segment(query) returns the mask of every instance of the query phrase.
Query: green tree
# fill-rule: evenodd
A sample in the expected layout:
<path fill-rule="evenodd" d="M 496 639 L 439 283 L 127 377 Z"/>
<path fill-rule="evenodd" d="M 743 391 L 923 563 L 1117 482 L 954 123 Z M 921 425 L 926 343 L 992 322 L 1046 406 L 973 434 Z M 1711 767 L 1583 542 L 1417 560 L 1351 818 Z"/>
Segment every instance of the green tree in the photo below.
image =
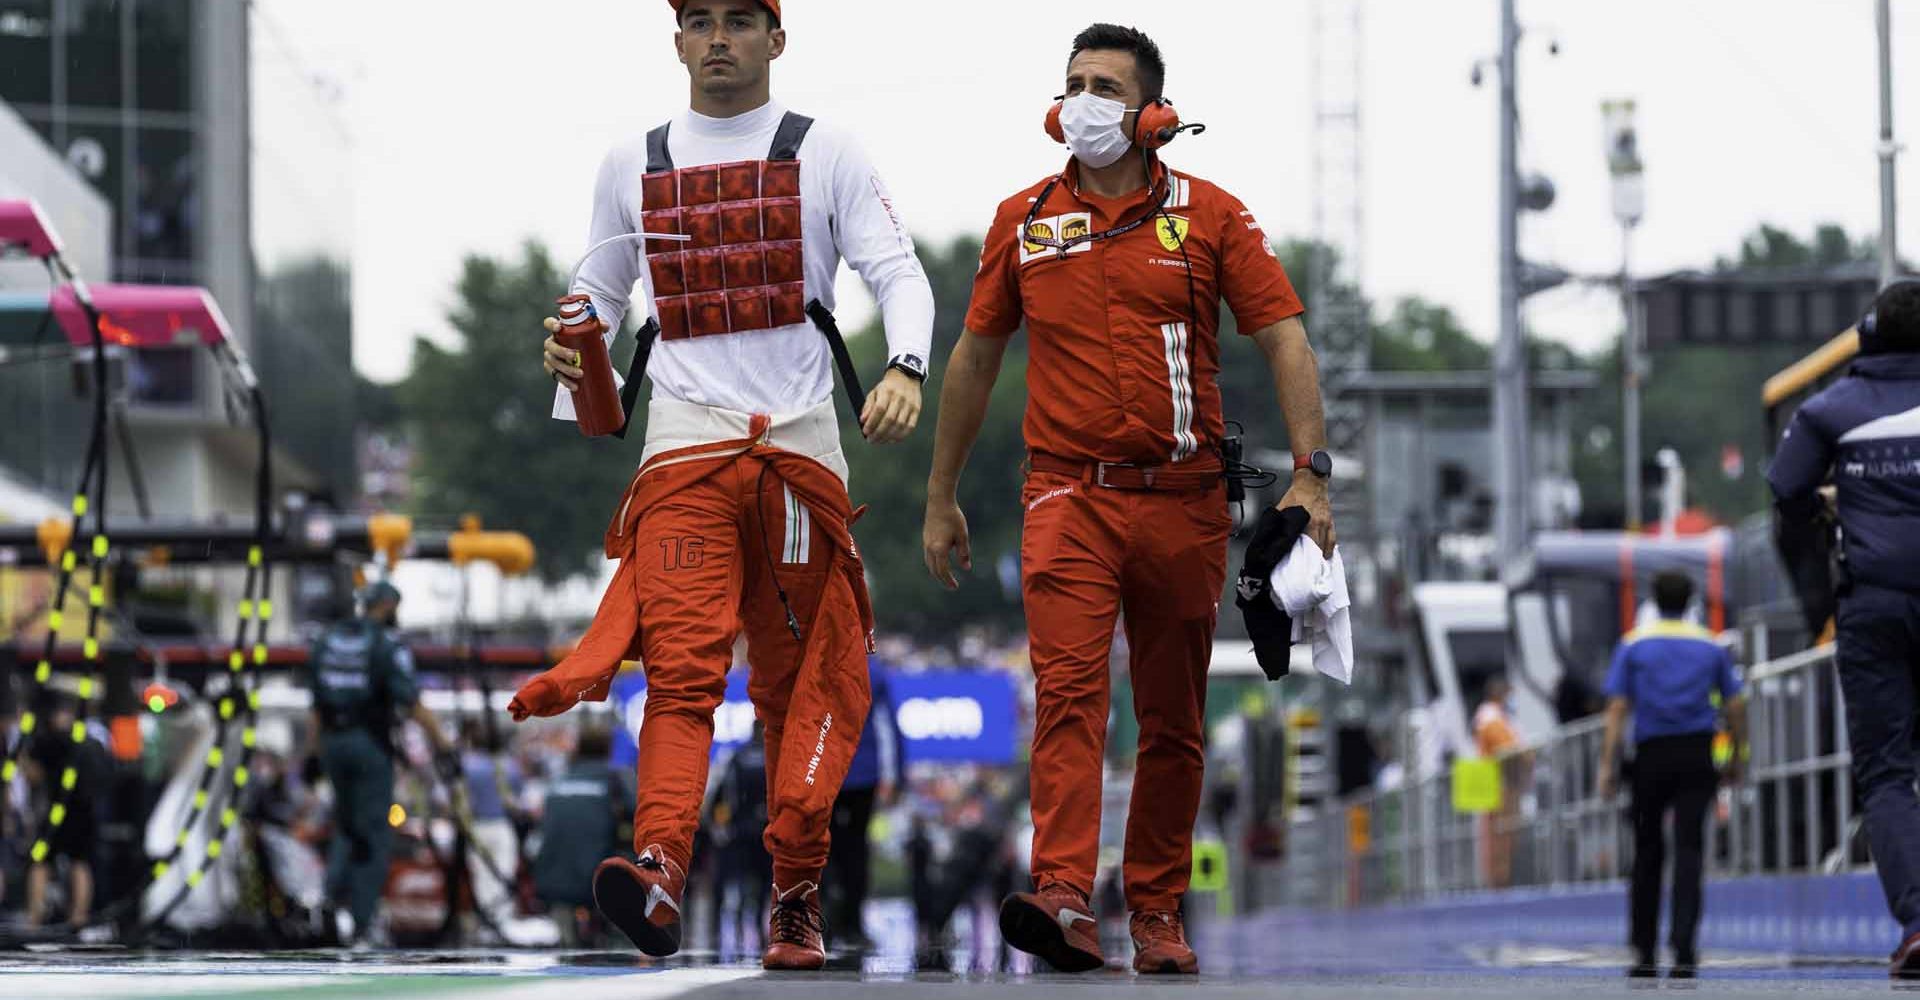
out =
<path fill-rule="evenodd" d="M 1768 500 L 1763 464 L 1769 448 L 1758 395 L 1765 380 L 1806 353 L 1805 347 L 1788 345 L 1744 346 L 1738 349 L 1707 345 L 1672 345 L 1653 350 L 1642 396 L 1642 452 L 1649 464 L 1660 448 L 1673 448 L 1679 455 L 1688 474 L 1689 504 L 1703 508 L 1725 523 L 1765 510 Z M 1574 425 L 1584 436 L 1575 442 L 1575 475 L 1581 487 L 1588 524 L 1617 527 L 1624 521 L 1623 474 L 1620 463 L 1620 359 L 1617 345 L 1593 360 L 1601 381 L 1579 402 Z M 1803 271 L 1869 261 L 1875 256 L 1871 242 L 1852 240 L 1839 225 L 1818 225 L 1808 240 L 1765 223 L 1743 238 L 1736 255 L 1717 258 L 1716 270 L 1763 273 Z M 1653 516 L 1658 477 L 1652 469 L 1643 469 L 1646 518 Z M 1721 460 L 1729 447 L 1739 454 L 1738 475 L 1728 475 Z"/>
<path fill-rule="evenodd" d="M 550 582 L 600 566 L 604 530 L 637 463 L 641 446 L 638 428 L 624 440 L 584 438 L 568 424 L 550 419 L 554 385 L 536 362 L 541 326 L 566 278 L 543 247 L 529 242 L 514 261 L 471 255 L 464 261 L 449 319 L 457 338 L 449 348 L 416 338 L 410 372 L 395 391 L 416 455 L 413 513 L 428 522 L 451 525 L 463 513 L 478 513 L 488 527 L 525 532 L 536 544 L 539 574 Z M 620 347 L 631 348 L 624 334 Z"/>
<path fill-rule="evenodd" d="M 942 247 L 920 250 L 937 305 L 931 377 L 924 388 L 922 426 L 906 443 L 884 448 L 868 445 L 851 429 L 844 434 L 855 502 L 874 501 L 856 530 L 864 551 L 878 609 L 890 629 L 932 637 L 951 635 L 953 621 L 984 624 L 1009 632 L 1023 627 L 1016 574 L 1022 515 L 1018 500 L 1025 451 L 1020 426 L 1025 404 L 1026 337 L 1021 331 L 1011 341 L 983 429 L 960 486 L 960 502 L 968 518 L 975 565 L 956 594 L 935 585 L 924 569 L 920 534 L 944 364 L 959 336 L 977 267 L 979 240 L 964 237 Z M 1487 348 L 1467 335 L 1448 309 L 1409 299 L 1374 331 L 1376 365 L 1431 370 L 1486 367 Z M 1263 447 L 1286 448 L 1287 437 L 1267 363 L 1250 339 L 1239 335 L 1230 311 L 1222 310 L 1220 382 L 1226 416 L 1243 424 L 1251 441 Z M 849 340 L 864 379 L 877 379 L 887 353 L 878 319 Z M 1310 262 L 1319 247 L 1309 241 L 1290 241 L 1277 250 L 1303 298 L 1313 297 Z M 1344 285 L 1332 290 L 1335 296 L 1357 296 L 1357 290 Z M 854 427 L 842 402 L 843 427 Z"/>
<path fill-rule="evenodd" d="M 1714 346 L 1674 346 L 1653 351 L 1642 396 L 1642 432 L 1644 520 L 1655 517 L 1659 474 L 1652 466 L 1655 454 L 1664 447 L 1677 451 L 1687 472 L 1688 505 L 1701 507 L 1723 522 L 1732 522 L 1766 508 L 1763 460 L 1768 444 L 1760 412 L 1759 391 L 1766 378 L 1805 352 L 1798 348 L 1773 346 L 1730 351 Z M 1620 365 L 1617 345 L 1594 360 L 1601 379 L 1576 405 L 1574 467 L 1589 525 L 1619 527 L 1624 515 L 1620 438 Z M 1731 477 L 1722 466 L 1723 450 L 1735 448 L 1740 460 Z"/>
<path fill-rule="evenodd" d="M 1852 240 L 1839 225 L 1828 223 L 1816 226 L 1809 241 L 1804 241 L 1788 231 L 1763 223 L 1744 238 L 1736 256 L 1716 258 L 1716 271 L 1776 271 L 1832 267 L 1845 264 L 1867 262 L 1876 259 L 1876 246 L 1870 239 Z"/>
<path fill-rule="evenodd" d="M 1250 337 L 1241 335 L 1231 311 L 1222 307 L 1220 322 L 1221 370 L 1219 377 L 1225 419 L 1237 421 L 1244 427 L 1250 447 L 1281 450 L 1288 448 L 1289 436 L 1276 399 L 1271 368 Z M 1318 270 L 1313 266 L 1317 255 L 1327 254 L 1331 268 L 1339 264 L 1339 251 L 1311 240 L 1289 240 L 1276 245 L 1276 253 L 1302 301 L 1310 307 L 1305 319 L 1311 341 L 1314 337 L 1314 309 L 1326 304 L 1346 306 L 1361 298 L 1357 289 L 1347 283 L 1336 284 L 1323 301 L 1315 282 Z"/>
<path fill-rule="evenodd" d="M 854 529 L 863 553 L 878 615 L 889 631 L 951 639 L 956 622 L 985 625 L 1011 634 L 1024 627 L 1016 575 L 1008 573 L 1017 567 L 1021 522 L 1019 495 L 1025 452 L 1020 430 L 1025 403 L 1026 342 L 1021 332 L 1010 343 L 984 425 L 961 482 L 958 498 L 969 520 L 974 569 L 961 577 L 961 589 L 951 593 L 931 579 L 924 566 L 921 539 L 926 482 L 932 463 L 934 431 L 945 364 L 960 335 L 980 252 L 980 240 L 964 236 L 940 247 L 921 246 L 920 257 L 935 296 L 936 316 L 930 376 L 924 387 L 920 427 L 900 445 L 876 446 L 863 440 L 844 400 L 839 402 L 854 505 L 872 504 Z M 850 350 L 869 390 L 883 370 L 888 350 L 878 316 L 849 340 Z"/>
<path fill-rule="evenodd" d="M 1491 347 L 1468 334 L 1450 308 L 1415 296 L 1398 300 L 1385 320 L 1375 326 L 1372 335 L 1371 368 L 1383 371 L 1430 371 L 1488 370 L 1491 366 Z"/>

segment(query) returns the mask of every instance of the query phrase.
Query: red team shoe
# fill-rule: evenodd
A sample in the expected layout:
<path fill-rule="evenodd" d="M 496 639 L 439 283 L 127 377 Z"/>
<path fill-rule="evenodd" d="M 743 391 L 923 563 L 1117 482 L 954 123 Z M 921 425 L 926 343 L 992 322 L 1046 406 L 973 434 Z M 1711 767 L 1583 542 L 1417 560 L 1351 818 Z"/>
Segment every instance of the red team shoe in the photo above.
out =
<path fill-rule="evenodd" d="M 594 900 L 600 911 L 627 936 L 641 952 L 654 957 L 665 957 L 678 952 L 682 937 L 680 904 L 684 889 L 685 873 L 656 845 L 650 845 L 634 863 L 620 857 L 607 858 L 596 869 L 593 882 Z"/>
<path fill-rule="evenodd" d="M 1183 922 L 1178 912 L 1171 910 L 1148 910 L 1134 913 L 1129 924 L 1135 951 L 1134 968 L 1138 974 L 1198 974 L 1197 958 L 1185 939 Z"/>
<path fill-rule="evenodd" d="M 775 883 L 766 947 L 763 957 L 763 968 L 767 970 L 818 970 L 824 966 L 826 958 L 823 941 L 824 920 L 819 901 L 817 883 L 806 881 L 784 891 Z"/>
<path fill-rule="evenodd" d="M 1042 959 L 1055 970 L 1063 972 L 1087 972 L 1104 967 L 1105 959 L 1098 937 L 1098 924 L 1086 895 L 1062 883 L 1050 882 L 1035 892 L 1010 894 L 1003 902 L 1000 914 L 1000 928 L 1004 940 L 1012 946 Z"/>

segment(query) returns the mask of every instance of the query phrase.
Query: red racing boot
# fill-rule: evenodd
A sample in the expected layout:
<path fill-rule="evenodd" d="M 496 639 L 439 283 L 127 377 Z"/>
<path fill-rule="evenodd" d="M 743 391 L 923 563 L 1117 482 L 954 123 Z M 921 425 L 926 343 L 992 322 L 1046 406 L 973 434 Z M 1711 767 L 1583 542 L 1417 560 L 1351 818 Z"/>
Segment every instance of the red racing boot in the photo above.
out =
<path fill-rule="evenodd" d="M 774 899 L 770 916 L 766 948 L 763 954 L 763 968 L 767 970 L 808 971 L 823 968 L 826 958 L 823 941 L 824 920 L 819 901 L 817 883 L 805 881 L 785 890 L 774 884 Z"/>
<path fill-rule="evenodd" d="M 1147 910 L 1134 913 L 1130 921 L 1130 931 L 1135 950 L 1134 968 L 1138 974 L 1198 974 L 1197 958 L 1185 939 L 1182 919 L 1176 910 Z"/>
<path fill-rule="evenodd" d="M 666 957 L 678 951 L 681 943 L 681 903 L 685 879 L 684 871 L 664 854 L 659 845 L 649 845 L 634 863 L 618 856 L 605 859 L 595 871 L 592 888 L 595 902 L 602 914 L 625 934 L 641 952 L 654 957 Z"/>
<path fill-rule="evenodd" d="M 1055 970 L 1063 972 L 1085 972 L 1103 968 L 1106 960 L 1098 939 L 1098 924 L 1086 894 L 1061 882 L 1049 882 L 1036 892 L 1011 894 L 1003 902 L 1000 913 L 1000 928 L 1004 940 L 1014 947 L 1040 958 Z"/>

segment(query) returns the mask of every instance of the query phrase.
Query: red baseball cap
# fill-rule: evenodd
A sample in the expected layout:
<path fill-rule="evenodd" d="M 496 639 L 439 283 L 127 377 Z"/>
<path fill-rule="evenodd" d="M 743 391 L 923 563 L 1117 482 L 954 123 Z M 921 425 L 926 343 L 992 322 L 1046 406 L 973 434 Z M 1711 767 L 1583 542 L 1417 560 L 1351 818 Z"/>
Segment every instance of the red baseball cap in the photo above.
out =
<path fill-rule="evenodd" d="M 781 13 L 779 0 L 757 0 L 760 4 L 771 12 L 776 20 L 781 19 Z M 676 15 L 679 15 L 688 0 L 668 0 Z"/>

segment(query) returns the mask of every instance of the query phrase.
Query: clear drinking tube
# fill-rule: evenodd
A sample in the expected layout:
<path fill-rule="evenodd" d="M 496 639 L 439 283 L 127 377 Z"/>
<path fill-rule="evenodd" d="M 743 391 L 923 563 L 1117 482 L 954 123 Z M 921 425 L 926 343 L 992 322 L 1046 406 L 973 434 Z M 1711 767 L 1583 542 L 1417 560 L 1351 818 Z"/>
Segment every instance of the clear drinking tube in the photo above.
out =
<path fill-rule="evenodd" d="M 577 283 L 580 272 L 589 258 L 601 249 L 615 243 L 632 242 L 648 240 L 661 240 L 677 242 L 689 242 L 693 239 L 690 235 L 637 232 L 619 234 L 596 243 L 583 254 L 572 270 L 566 289 L 570 294 Z"/>

